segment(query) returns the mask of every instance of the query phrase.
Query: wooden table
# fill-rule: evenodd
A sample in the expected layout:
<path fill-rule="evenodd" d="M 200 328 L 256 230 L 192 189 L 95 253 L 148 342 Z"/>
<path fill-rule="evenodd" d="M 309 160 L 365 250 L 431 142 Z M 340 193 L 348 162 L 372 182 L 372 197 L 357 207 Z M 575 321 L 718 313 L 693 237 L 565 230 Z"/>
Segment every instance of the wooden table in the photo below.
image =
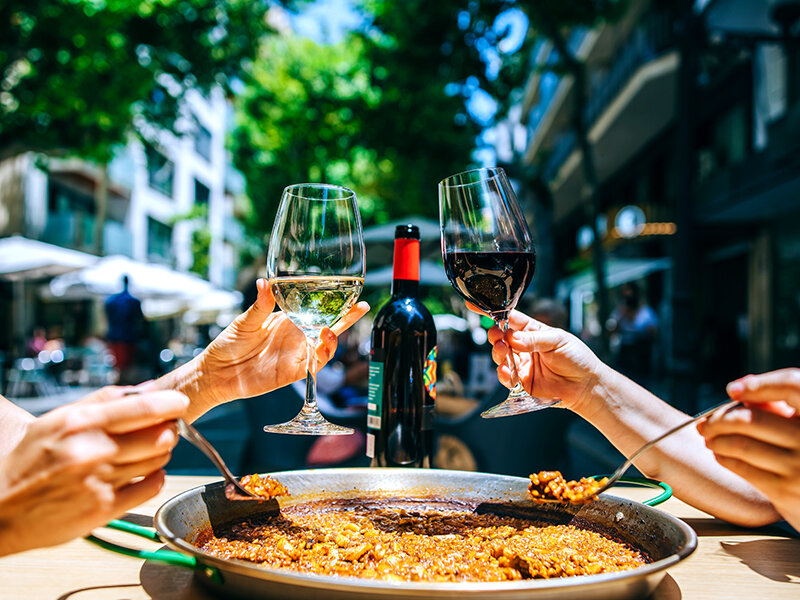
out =
<path fill-rule="evenodd" d="M 697 531 L 699 539 L 698 549 L 688 559 L 671 569 L 652 597 L 659 600 L 732 599 L 800 599 L 800 540 L 786 537 L 771 528 L 752 530 L 739 528 L 713 518 L 673 498 L 658 507 L 684 520 Z M 0 598 L 4 600 L 126 600 L 155 599 L 159 600 L 210 599 L 209 595 L 196 583 L 188 570 L 115 554 L 100 548 L 82 538 L 57 547 L 26 552 L 0 559 Z M 137 508 L 126 518 L 145 524 L 163 502 L 182 491 L 209 482 L 211 478 L 171 476 L 159 496 Z M 161 545 L 103 529 L 103 536 L 135 546 L 156 549 Z M 614 494 L 640 501 L 653 494 L 653 490 L 615 487 Z"/>

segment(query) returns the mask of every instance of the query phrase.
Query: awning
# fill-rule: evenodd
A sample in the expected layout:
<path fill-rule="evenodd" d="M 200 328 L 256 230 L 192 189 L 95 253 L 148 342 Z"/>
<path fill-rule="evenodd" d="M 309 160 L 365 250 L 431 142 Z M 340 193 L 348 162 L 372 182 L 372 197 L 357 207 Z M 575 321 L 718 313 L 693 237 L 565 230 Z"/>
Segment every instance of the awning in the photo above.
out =
<path fill-rule="evenodd" d="M 606 284 L 608 288 L 616 287 L 625 283 L 638 280 L 654 272 L 670 268 L 672 263 L 670 258 L 662 258 L 658 259 L 611 259 L 606 262 Z M 589 268 L 576 275 L 558 281 L 556 293 L 557 297 L 564 299 L 576 293 L 592 293 L 596 291 L 596 280 L 593 269 Z"/>
<path fill-rule="evenodd" d="M 0 278 L 16 281 L 32 280 L 48 278 L 88 267 L 98 260 L 97 256 L 18 236 L 0 239 Z"/>

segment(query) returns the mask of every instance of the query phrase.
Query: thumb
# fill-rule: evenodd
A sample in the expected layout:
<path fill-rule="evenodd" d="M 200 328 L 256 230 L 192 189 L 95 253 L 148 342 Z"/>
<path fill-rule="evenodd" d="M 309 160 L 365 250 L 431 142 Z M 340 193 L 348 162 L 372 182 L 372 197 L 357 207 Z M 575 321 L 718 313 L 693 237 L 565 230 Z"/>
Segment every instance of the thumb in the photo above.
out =
<path fill-rule="evenodd" d="M 235 321 L 237 327 L 244 330 L 254 330 L 260 328 L 263 323 L 269 315 L 273 312 L 275 305 L 275 301 L 267 281 L 263 278 L 259 278 L 256 283 L 258 293 L 255 302 L 242 314 Z"/>
<path fill-rule="evenodd" d="M 565 341 L 564 337 L 558 329 L 544 329 L 536 331 L 519 331 L 513 332 L 510 336 L 509 343 L 512 349 L 523 352 L 535 352 L 542 353 L 556 351 Z"/>

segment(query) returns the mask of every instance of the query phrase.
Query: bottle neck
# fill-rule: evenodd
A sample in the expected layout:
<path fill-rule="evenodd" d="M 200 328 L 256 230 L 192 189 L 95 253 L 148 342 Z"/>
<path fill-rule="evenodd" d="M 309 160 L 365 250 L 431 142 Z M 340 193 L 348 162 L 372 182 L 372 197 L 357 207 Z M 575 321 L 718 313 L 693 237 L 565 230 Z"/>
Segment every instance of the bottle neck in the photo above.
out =
<path fill-rule="evenodd" d="M 399 238 L 395 239 L 393 269 L 392 297 L 416 297 L 419 286 L 419 266 L 420 261 L 419 240 Z"/>
<path fill-rule="evenodd" d="M 394 279 L 392 283 L 392 287 L 391 289 L 393 298 L 410 297 L 418 297 L 419 283 L 418 281 L 399 279 Z"/>

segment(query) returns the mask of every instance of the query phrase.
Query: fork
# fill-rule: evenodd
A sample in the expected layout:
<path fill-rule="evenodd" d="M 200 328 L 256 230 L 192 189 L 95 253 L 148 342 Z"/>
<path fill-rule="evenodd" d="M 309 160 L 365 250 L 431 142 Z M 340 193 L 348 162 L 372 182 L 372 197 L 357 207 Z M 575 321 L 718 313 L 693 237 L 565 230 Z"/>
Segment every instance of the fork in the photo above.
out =
<path fill-rule="evenodd" d="M 250 492 L 243 487 L 229 469 L 220 455 L 210 442 L 194 427 L 182 419 L 177 419 L 177 427 L 180 435 L 204 453 L 215 465 L 223 476 L 227 484 L 225 488 L 225 495 L 228 500 L 236 501 L 240 500 L 253 501 L 263 501 L 266 499 Z"/>
<path fill-rule="evenodd" d="M 687 426 L 697 422 L 717 412 L 724 412 L 741 404 L 741 401 L 731 400 L 712 407 L 699 413 L 688 420 L 668 430 L 657 437 L 647 442 L 634 452 L 625 462 L 620 465 L 608 479 L 606 483 L 591 493 L 578 498 L 573 499 L 570 503 L 582 503 L 596 496 L 612 487 L 634 462 L 638 458 L 645 452 L 664 439 Z M 566 504 L 562 500 L 544 499 L 539 498 L 535 501 L 538 503 L 553 503 Z"/>

